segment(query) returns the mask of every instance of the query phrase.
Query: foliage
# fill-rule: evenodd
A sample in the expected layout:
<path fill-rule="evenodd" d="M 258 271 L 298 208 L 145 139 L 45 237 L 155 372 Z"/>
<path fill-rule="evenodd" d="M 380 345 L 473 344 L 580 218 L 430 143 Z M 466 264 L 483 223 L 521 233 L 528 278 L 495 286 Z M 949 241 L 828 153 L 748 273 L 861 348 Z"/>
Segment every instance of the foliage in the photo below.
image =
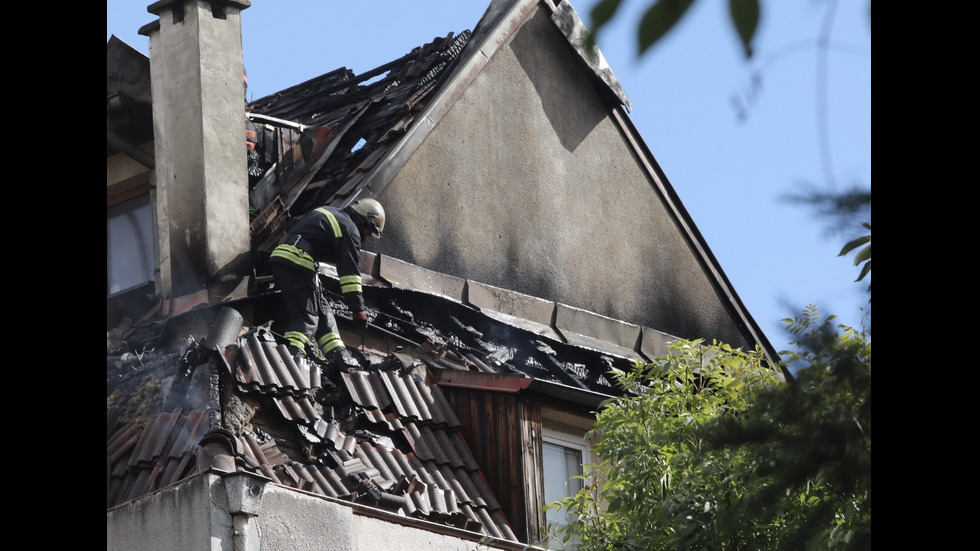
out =
<path fill-rule="evenodd" d="M 662 38 L 682 19 L 694 2 L 694 0 L 654 0 L 644 12 L 637 30 L 638 52 L 642 54 L 657 43 Z M 760 15 L 759 0 L 729 0 L 729 12 L 733 26 L 739 37 L 746 58 L 751 57 L 753 52 L 751 44 L 758 26 Z M 600 0 L 590 12 L 593 30 L 596 33 L 611 20 L 622 4 L 622 0 Z"/>
<path fill-rule="evenodd" d="M 555 537 L 567 542 L 574 533 L 580 539 L 579 549 L 611 550 L 688 549 L 726 549 L 727 530 L 720 523 L 719 511 L 730 509 L 743 499 L 744 490 L 736 485 L 736 473 L 753 470 L 749 454 L 742 450 L 707 449 L 708 428 L 717 417 L 734 416 L 745 410 L 754 394 L 777 382 L 776 371 L 769 366 L 761 349 L 749 354 L 718 342 L 706 347 L 701 341 L 678 341 L 670 346 L 670 353 L 647 364 L 636 363 L 630 372 L 613 372 L 613 376 L 628 395 L 605 402 L 597 414 L 596 424 L 586 439 L 595 439 L 598 463 L 590 466 L 583 491 L 551 505 L 577 515 L 577 520 L 556 531 Z"/>
<path fill-rule="evenodd" d="M 785 363 L 796 366 L 795 379 L 776 385 L 765 374 L 775 375 L 759 352 L 745 353 L 716 342 L 705 348 L 700 341 L 680 341 L 671 347 L 671 353 L 648 364 L 636 364 L 630 372 L 613 374 L 628 396 L 604 402 L 588 438 L 595 443 L 596 460 L 581 492 L 549 506 L 577 515 L 576 520 L 555 531 L 561 541 L 576 537 L 582 550 L 812 550 L 857 551 L 871 548 L 871 354 L 869 310 L 867 331 L 834 324 L 832 316 L 822 321 L 816 306 L 810 306 L 799 316 L 786 320 L 796 352 L 783 352 Z M 818 213 L 836 219 L 840 230 L 850 232 L 861 218 L 870 219 L 871 189 L 856 188 L 842 192 L 812 192 L 797 199 L 822 208 Z M 637 30 L 639 55 L 649 50 L 689 13 L 694 0 L 651 0 Z M 762 11 L 759 0 L 729 0 L 729 11 L 746 59 L 753 55 L 752 43 Z M 868 233 L 847 242 L 838 256 L 855 252 L 854 265 L 862 267 L 857 282 L 867 279 L 870 304 L 871 224 L 860 224 Z M 593 38 L 614 17 L 623 0 L 600 0 L 591 11 Z"/>
<path fill-rule="evenodd" d="M 812 306 L 789 324 L 798 348 L 790 360 L 806 364 L 794 381 L 779 385 L 761 352 L 747 353 L 718 343 L 705 347 L 698 341 L 677 341 L 668 355 L 613 375 L 629 395 L 604 402 L 589 438 L 597 439 L 595 451 L 598 458 L 581 492 L 549 506 L 577 515 L 576 520 L 555 532 L 562 542 L 577 537 L 583 550 L 669 550 L 694 549 L 731 550 L 870 549 L 871 521 L 870 343 L 855 329 L 831 326 L 832 317 L 820 323 L 818 310 Z"/>
<path fill-rule="evenodd" d="M 812 209 L 815 215 L 828 221 L 828 234 L 848 234 L 862 229 L 863 221 L 870 219 L 871 215 L 871 188 L 855 184 L 850 189 L 825 191 L 812 187 L 806 188 L 784 195 L 783 199 L 789 202 L 803 205 Z"/>
<path fill-rule="evenodd" d="M 781 550 L 815 549 L 862 550 L 871 548 L 871 344 L 864 333 L 843 325 L 833 326 L 833 317 L 820 321 L 817 308 L 812 306 L 789 324 L 790 332 L 800 337 L 794 343 L 798 349 L 788 360 L 805 363 L 792 384 L 765 390 L 757 395 L 751 408 L 739 417 L 719 419 L 709 439 L 713 448 L 749 450 L 757 470 L 741 474 L 741 483 L 752 492 L 728 521 L 735 533 L 745 531 L 745 519 L 756 525 L 784 526 L 769 545 L 752 547 Z"/>
<path fill-rule="evenodd" d="M 695 0 L 651 0 L 637 27 L 637 36 L 638 54 L 642 55 L 656 44 L 677 25 L 690 10 Z M 752 45 L 762 14 L 762 9 L 759 0 L 728 0 L 728 9 L 732 25 L 739 39 L 744 57 L 748 59 L 753 56 L 754 50 Z M 624 0 L 600 0 L 593 7 L 590 13 L 592 33 L 596 35 L 615 16 Z M 871 0 L 867 4 L 869 25 L 871 17 Z"/>
<path fill-rule="evenodd" d="M 868 234 L 855 239 L 849 242 L 843 247 L 838 256 L 845 256 L 859 247 L 862 247 L 857 253 L 854 259 L 854 265 L 857 266 L 864 264 L 856 281 L 860 281 L 870 274 L 871 270 L 871 223 L 863 223 L 862 225 L 868 230 Z M 871 292 L 871 286 L 869 282 L 868 291 L 870 297 Z"/>

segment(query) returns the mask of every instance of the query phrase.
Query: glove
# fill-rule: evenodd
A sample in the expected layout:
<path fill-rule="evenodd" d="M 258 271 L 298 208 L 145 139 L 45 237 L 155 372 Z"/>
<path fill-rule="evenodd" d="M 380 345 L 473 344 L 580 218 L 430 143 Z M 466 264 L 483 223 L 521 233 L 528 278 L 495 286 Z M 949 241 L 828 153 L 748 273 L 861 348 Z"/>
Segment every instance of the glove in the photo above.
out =
<path fill-rule="evenodd" d="M 353 311 L 353 319 L 354 323 L 360 327 L 366 327 L 368 323 L 368 319 L 365 312 L 363 311 Z"/>

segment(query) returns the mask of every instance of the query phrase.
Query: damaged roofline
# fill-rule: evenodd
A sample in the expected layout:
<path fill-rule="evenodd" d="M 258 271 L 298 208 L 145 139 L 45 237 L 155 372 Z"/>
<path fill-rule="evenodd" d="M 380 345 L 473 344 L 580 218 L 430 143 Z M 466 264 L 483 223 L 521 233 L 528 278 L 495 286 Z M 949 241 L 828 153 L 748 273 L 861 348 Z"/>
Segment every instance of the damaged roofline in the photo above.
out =
<path fill-rule="evenodd" d="M 362 267 L 369 266 L 374 279 L 394 288 L 406 289 L 445 299 L 471 308 L 499 322 L 526 330 L 544 339 L 630 360 L 647 361 L 666 352 L 666 344 L 680 338 L 651 328 L 624 322 L 571 306 L 474 281 L 441 274 L 395 258 L 364 251 Z"/>
<path fill-rule="evenodd" d="M 551 20 L 576 53 L 595 74 L 607 98 L 614 98 L 629 111 L 632 105 L 596 45 L 592 52 L 586 50 L 584 36 L 587 31 L 582 21 L 568 3 L 536 0 L 517 0 L 507 13 L 496 19 L 491 12 L 496 2 L 492 2 L 488 11 L 477 25 L 470 42 L 466 46 L 459 65 L 452 69 L 452 73 L 429 106 L 388 155 L 386 160 L 378 162 L 373 172 L 365 177 L 361 189 L 373 197 L 379 196 L 393 179 L 424 140 L 491 60 L 506 44 L 507 40 L 533 12 L 536 7 L 545 7 L 551 11 Z"/>
<path fill-rule="evenodd" d="M 546 396 L 593 407 L 597 407 L 606 400 L 615 396 L 599 393 L 558 383 L 530 377 L 526 375 L 488 373 L 447 369 L 439 369 L 429 368 L 437 385 L 443 387 L 460 388 L 512 394 L 517 394 L 526 391 L 532 392 Z"/>

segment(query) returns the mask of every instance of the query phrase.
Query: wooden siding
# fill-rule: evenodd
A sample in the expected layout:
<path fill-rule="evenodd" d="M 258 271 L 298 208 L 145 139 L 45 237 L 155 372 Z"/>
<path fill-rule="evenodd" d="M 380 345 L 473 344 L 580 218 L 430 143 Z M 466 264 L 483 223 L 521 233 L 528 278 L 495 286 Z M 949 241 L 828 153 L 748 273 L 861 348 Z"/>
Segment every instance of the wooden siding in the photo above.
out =
<path fill-rule="evenodd" d="M 442 387 L 442 391 L 455 411 L 463 427 L 464 435 L 470 446 L 516 535 L 523 543 L 533 543 L 541 538 L 540 529 L 544 526 L 542 468 L 540 453 L 541 416 L 539 407 L 518 394 L 447 387 Z"/>

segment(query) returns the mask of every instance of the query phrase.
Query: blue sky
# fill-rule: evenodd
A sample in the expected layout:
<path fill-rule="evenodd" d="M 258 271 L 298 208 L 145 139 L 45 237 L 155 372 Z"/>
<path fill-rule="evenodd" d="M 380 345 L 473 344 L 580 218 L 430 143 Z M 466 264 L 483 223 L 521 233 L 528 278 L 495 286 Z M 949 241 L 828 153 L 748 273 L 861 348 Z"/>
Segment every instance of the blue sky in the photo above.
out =
<path fill-rule="evenodd" d="M 744 303 L 778 351 L 790 348 L 783 320 L 811 304 L 851 326 L 861 327 L 867 281 L 855 283 L 859 270 L 849 257 L 836 256 L 850 237 L 827 232 L 827 224 L 806 207 L 787 202 L 783 197 L 806 186 L 839 191 L 857 185 L 871 189 L 871 34 L 867 0 L 761 0 L 763 10 L 752 63 L 743 59 L 724 1 L 696 1 L 684 20 L 652 50 L 638 57 L 634 30 L 648 0 L 625 0 L 614 21 L 598 36 L 598 44 L 633 105 L 630 116 Z M 432 39 L 476 27 L 490 0 L 456 0 L 337 2 L 318 0 L 255 0 L 242 14 L 244 59 L 249 77 L 249 99 L 256 99 L 344 66 L 359 74 L 397 58 Z M 145 10 L 150 1 L 107 0 L 107 40 L 112 34 L 146 54 L 149 41 L 137 29 L 156 18 Z M 595 0 L 579 0 L 571 3 L 586 23 Z M 821 29 L 829 29 L 827 48 L 817 48 Z"/>

